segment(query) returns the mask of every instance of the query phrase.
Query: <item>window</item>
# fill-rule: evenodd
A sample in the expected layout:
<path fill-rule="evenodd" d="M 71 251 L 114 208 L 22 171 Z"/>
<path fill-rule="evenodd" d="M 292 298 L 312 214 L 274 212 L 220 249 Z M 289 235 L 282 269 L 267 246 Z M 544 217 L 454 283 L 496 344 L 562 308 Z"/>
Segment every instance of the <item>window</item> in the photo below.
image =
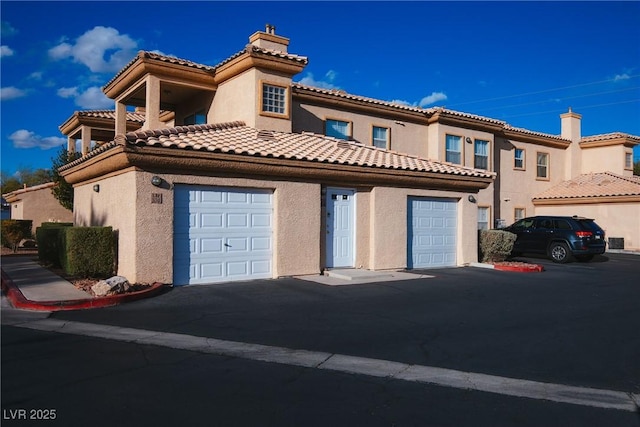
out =
<path fill-rule="evenodd" d="M 325 135 L 339 139 L 349 140 L 350 136 L 350 123 L 345 121 L 336 120 L 330 119 L 326 119 L 325 126 Z"/>
<path fill-rule="evenodd" d="M 461 164 L 461 143 L 462 137 L 450 135 L 446 135 L 446 155 L 445 160 L 450 163 Z"/>
<path fill-rule="evenodd" d="M 549 178 L 548 172 L 549 160 L 549 153 L 537 153 L 537 178 L 545 179 Z"/>
<path fill-rule="evenodd" d="M 488 170 L 489 160 L 488 162 L 489 156 L 489 152 L 488 154 L 489 146 L 489 141 L 481 140 L 475 140 L 474 155 L 474 168 Z"/>
<path fill-rule="evenodd" d="M 279 115 L 287 115 L 287 90 L 284 86 L 279 86 L 263 83 L 262 88 L 262 113 L 269 113 Z"/>
<path fill-rule="evenodd" d="M 489 229 L 489 207 L 478 207 L 478 217 L 477 221 L 478 225 L 478 230 L 485 230 Z"/>
<path fill-rule="evenodd" d="M 514 168 L 524 170 L 525 168 L 525 153 L 524 149 L 515 148 L 514 153 Z"/>
<path fill-rule="evenodd" d="M 632 153 L 625 153 L 625 169 L 629 169 L 629 170 L 633 169 L 633 162 Z"/>
<path fill-rule="evenodd" d="M 514 221 L 517 221 L 522 219 L 525 218 L 526 214 L 525 212 L 525 208 L 515 208 L 514 211 Z"/>
<path fill-rule="evenodd" d="M 206 111 L 202 110 L 195 113 L 185 117 L 183 121 L 184 125 L 193 125 L 206 124 Z"/>
<path fill-rule="evenodd" d="M 384 127 L 373 126 L 372 137 L 372 145 L 379 148 L 386 149 L 388 148 L 388 141 L 389 129 Z"/>

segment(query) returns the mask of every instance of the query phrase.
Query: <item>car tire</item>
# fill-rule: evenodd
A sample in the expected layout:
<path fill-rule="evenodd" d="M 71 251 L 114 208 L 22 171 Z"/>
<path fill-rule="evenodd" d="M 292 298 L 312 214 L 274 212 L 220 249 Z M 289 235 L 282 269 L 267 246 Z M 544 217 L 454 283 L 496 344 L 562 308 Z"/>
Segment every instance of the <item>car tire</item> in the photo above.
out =
<path fill-rule="evenodd" d="M 587 255 L 577 255 L 576 258 L 579 262 L 587 262 L 591 261 L 594 257 L 594 255 L 593 254 L 589 254 Z"/>
<path fill-rule="evenodd" d="M 571 254 L 568 247 L 565 243 L 557 242 L 552 244 L 549 249 L 549 255 L 552 261 L 556 263 L 561 263 L 561 264 L 569 262 L 570 258 L 571 258 Z"/>

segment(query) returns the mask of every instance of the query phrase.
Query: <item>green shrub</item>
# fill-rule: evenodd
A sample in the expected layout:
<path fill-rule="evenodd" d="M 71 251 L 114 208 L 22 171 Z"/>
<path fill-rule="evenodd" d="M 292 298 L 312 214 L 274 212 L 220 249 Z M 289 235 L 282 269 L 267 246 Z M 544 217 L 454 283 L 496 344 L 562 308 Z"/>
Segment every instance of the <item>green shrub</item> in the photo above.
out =
<path fill-rule="evenodd" d="M 0 229 L 1 241 L 3 246 L 11 248 L 16 253 L 18 246 L 23 239 L 27 239 L 32 237 L 32 220 L 23 220 L 7 219 L 1 221 Z"/>
<path fill-rule="evenodd" d="M 73 276 L 88 277 L 108 277 L 113 275 L 114 269 L 115 238 L 112 227 L 67 227 L 63 229 L 63 239 L 62 264 L 66 273 Z"/>
<path fill-rule="evenodd" d="M 38 255 L 40 262 L 44 265 L 49 265 L 58 268 L 62 267 L 63 239 L 62 234 L 65 228 L 67 228 L 73 225 L 72 223 L 54 223 L 46 222 L 36 229 L 36 238 L 38 249 Z"/>
<path fill-rule="evenodd" d="M 481 258 L 482 262 L 500 262 L 506 260 L 510 255 L 517 236 L 515 234 L 501 230 L 481 230 L 479 238 L 479 242 Z"/>

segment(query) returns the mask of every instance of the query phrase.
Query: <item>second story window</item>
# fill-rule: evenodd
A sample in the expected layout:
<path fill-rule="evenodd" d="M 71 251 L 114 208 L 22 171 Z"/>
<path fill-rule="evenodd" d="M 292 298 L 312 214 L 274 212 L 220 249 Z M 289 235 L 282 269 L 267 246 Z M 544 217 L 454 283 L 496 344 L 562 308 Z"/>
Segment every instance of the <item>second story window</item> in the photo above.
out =
<path fill-rule="evenodd" d="M 346 121 L 337 120 L 331 119 L 326 119 L 325 124 L 325 135 L 339 139 L 349 140 L 351 134 L 350 129 L 350 123 Z"/>
<path fill-rule="evenodd" d="M 461 164 L 461 154 L 462 146 L 461 141 L 463 137 L 450 135 L 446 135 L 446 152 L 445 161 L 457 164 Z"/>
<path fill-rule="evenodd" d="M 632 153 L 625 153 L 625 169 L 632 170 L 633 168 L 633 160 Z"/>
<path fill-rule="evenodd" d="M 489 166 L 489 141 L 481 140 L 475 140 L 474 153 L 474 168 L 488 170 Z"/>
<path fill-rule="evenodd" d="M 549 153 L 542 153 L 538 152 L 537 155 L 537 173 L 536 177 L 540 179 L 549 179 Z"/>
<path fill-rule="evenodd" d="M 264 83 L 262 85 L 262 112 L 277 115 L 287 115 L 287 90 L 285 87 Z"/>
<path fill-rule="evenodd" d="M 523 170 L 525 169 L 525 153 L 524 149 L 516 148 L 515 147 L 514 154 L 514 169 L 518 169 Z"/>
<path fill-rule="evenodd" d="M 203 110 L 190 115 L 185 117 L 183 121 L 184 126 L 185 125 L 195 125 L 206 124 L 206 112 Z"/>
<path fill-rule="evenodd" d="M 386 149 L 388 148 L 389 134 L 389 129 L 384 127 L 373 126 L 372 137 L 372 145 L 379 148 Z"/>

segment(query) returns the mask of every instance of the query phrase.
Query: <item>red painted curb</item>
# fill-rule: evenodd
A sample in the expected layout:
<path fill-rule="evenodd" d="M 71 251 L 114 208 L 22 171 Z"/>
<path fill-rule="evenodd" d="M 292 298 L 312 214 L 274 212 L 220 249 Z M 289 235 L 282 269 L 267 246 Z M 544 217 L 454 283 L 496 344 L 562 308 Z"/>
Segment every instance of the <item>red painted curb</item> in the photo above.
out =
<path fill-rule="evenodd" d="M 104 297 L 89 298 L 80 300 L 44 301 L 34 301 L 27 299 L 3 270 L 1 272 L 1 288 L 13 306 L 16 308 L 38 311 L 56 311 L 75 310 L 107 307 L 154 296 L 168 288 L 168 286 L 161 283 L 154 283 L 149 289 L 128 293 Z"/>
<path fill-rule="evenodd" d="M 534 264 L 530 264 L 530 266 L 524 267 L 513 266 L 497 265 L 494 264 L 494 270 L 506 271 L 519 272 L 529 273 L 536 272 L 540 272 L 544 271 L 544 267 L 540 265 Z"/>

